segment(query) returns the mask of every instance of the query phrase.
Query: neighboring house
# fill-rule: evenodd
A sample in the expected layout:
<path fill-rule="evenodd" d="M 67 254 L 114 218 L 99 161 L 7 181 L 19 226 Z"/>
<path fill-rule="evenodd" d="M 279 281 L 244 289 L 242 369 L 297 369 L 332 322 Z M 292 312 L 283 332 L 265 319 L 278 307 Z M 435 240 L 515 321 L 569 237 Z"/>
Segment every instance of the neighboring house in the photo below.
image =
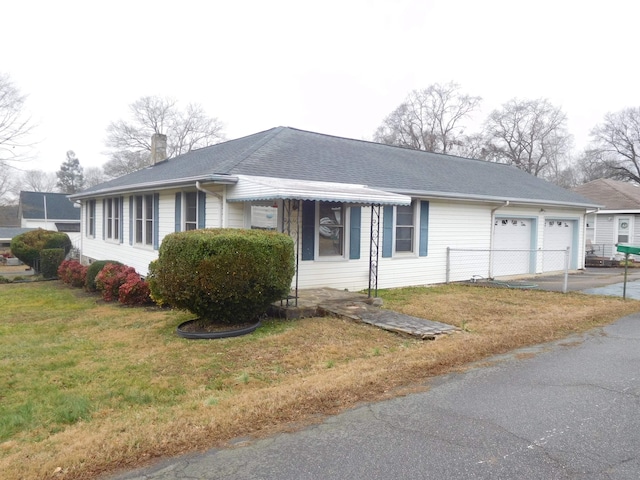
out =
<path fill-rule="evenodd" d="M 12 238 L 31 229 L 24 229 L 20 227 L 20 222 L 18 214 L 19 209 L 17 205 L 11 205 L 9 206 L 0 206 L 0 254 L 5 253 L 10 251 L 10 245 Z"/>
<path fill-rule="evenodd" d="M 80 244 L 80 222 L 81 214 L 80 205 L 72 203 L 68 198 L 68 194 L 44 192 L 35 192 L 21 191 L 19 199 L 19 210 L 20 226 L 23 228 L 29 228 L 33 229 L 38 228 L 55 231 L 64 232 L 68 234 L 75 248 L 79 248 Z"/>
<path fill-rule="evenodd" d="M 606 179 L 599 179 L 573 188 L 574 191 L 590 199 L 595 203 L 602 205 L 600 209 L 590 213 L 587 217 L 585 240 L 587 244 L 586 253 L 600 257 L 611 258 L 616 256 L 616 245 L 620 243 L 625 244 L 640 245 L 640 186 L 631 183 Z"/>
<path fill-rule="evenodd" d="M 33 229 L 28 228 L 12 227 L 4 227 L 0 226 L 0 254 L 10 252 L 10 248 L 11 242 L 14 237 Z"/>
<path fill-rule="evenodd" d="M 273 228 L 290 234 L 297 243 L 297 275 L 294 283 L 298 288 L 327 287 L 346 289 L 382 288 L 430 284 L 469 279 L 473 274 L 498 276 L 531 274 L 564 268 L 563 252 L 570 246 L 570 268 L 584 268 L 584 216 L 598 204 L 510 166 L 354 140 L 283 127 L 277 128 L 201 149 L 168 160 L 160 161 L 145 169 L 90 188 L 69 198 L 82 203 L 82 230 L 81 257 L 86 263 L 99 259 L 116 259 L 146 276 L 149 262 L 157 257 L 159 245 L 168 233 L 206 227 Z M 484 259 L 480 266 L 465 261 L 453 268 L 448 248 L 480 250 Z M 541 249 L 560 251 L 559 260 L 552 266 L 538 253 Z M 505 250 L 518 250 L 525 255 L 513 255 Z M 161 159 L 163 152 L 151 152 Z"/>

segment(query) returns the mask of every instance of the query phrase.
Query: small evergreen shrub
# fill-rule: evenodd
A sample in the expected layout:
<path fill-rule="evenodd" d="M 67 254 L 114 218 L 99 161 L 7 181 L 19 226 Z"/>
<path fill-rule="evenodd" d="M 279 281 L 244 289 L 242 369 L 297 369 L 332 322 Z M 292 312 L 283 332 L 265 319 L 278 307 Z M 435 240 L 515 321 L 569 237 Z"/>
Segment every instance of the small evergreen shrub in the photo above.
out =
<path fill-rule="evenodd" d="M 39 271 L 38 267 L 41 251 L 45 249 L 63 248 L 65 255 L 69 252 L 72 246 L 70 239 L 66 233 L 38 229 L 32 231 L 26 232 L 13 238 L 11 242 L 11 253 L 21 261 L 35 270 Z"/>
<path fill-rule="evenodd" d="M 150 264 L 148 277 L 152 297 L 155 301 L 190 311 L 205 320 L 215 320 L 231 324 L 250 321 L 266 311 L 270 304 L 288 294 L 294 272 L 294 243 L 289 236 L 271 231 L 236 229 L 203 229 L 171 234 L 165 237 L 159 251 L 159 258 Z"/>
<path fill-rule="evenodd" d="M 88 291 L 94 292 L 97 290 L 96 283 L 96 277 L 101 270 L 108 264 L 122 265 L 120 262 L 112 260 L 99 260 L 90 264 L 87 270 L 85 285 L 85 289 Z"/>
<path fill-rule="evenodd" d="M 4 284 L 11 283 L 12 280 L 6 277 L 2 276 L 0 276 L 0 284 Z"/>
<path fill-rule="evenodd" d="M 41 272 L 44 278 L 47 279 L 55 278 L 59 267 L 64 260 L 65 254 L 64 249 L 60 248 L 53 248 L 51 249 L 43 249 L 40 253 L 40 264 Z"/>
<path fill-rule="evenodd" d="M 87 272 L 87 267 L 82 265 L 78 260 L 65 260 L 60 265 L 57 271 L 58 278 L 64 283 L 77 288 L 80 288 L 84 286 Z"/>

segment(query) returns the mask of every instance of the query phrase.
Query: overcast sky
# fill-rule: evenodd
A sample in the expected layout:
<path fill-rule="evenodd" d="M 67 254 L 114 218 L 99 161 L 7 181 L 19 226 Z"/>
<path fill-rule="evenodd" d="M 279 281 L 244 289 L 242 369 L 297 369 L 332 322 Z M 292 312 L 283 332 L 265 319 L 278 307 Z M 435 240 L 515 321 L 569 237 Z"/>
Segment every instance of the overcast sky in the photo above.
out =
<path fill-rule="evenodd" d="M 510 98 L 547 98 L 567 113 L 577 150 L 584 148 L 590 130 L 607 112 L 640 105 L 640 92 L 637 26 L 640 8 L 638 0 L 524 0 L 333 0 L 203 1 L 125 0 L 94 1 L 4 0 L 0 12 L 0 67 L 28 97 L 27 110 L 38 123 L 36 160 L 26 167 L 57 171 L 68 150 L 74 150 L 84 167 L 101 165 L 106 161 L 104 141 L 107 124 L 127 116 L 129 104 L 145 95 L 171 96 L 182 103 L 195 102 L 223 122 L 229 140 L 277 126 L 287 126 L 351 138 L 370 139 L 379 123 L 414 89 L 455 80 L 466 93 L 484 98 L 477 122 Z"/>

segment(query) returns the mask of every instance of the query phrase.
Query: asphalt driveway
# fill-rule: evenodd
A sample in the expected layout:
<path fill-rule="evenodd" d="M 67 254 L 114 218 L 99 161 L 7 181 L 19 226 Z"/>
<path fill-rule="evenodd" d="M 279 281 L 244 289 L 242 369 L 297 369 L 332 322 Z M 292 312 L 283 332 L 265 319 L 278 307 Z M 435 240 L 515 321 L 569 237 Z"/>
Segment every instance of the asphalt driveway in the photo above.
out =
<path fill-rule="evenodd" d="M 618 296 L 623 296 L 624 280 L 624 268 L 588 268 L 577 273 L 570 274 L 568 278 L 568 291 L 580 291 L 585 293 Z M 542 276 L 528 279 L 537 285 L 539 289 L 554 291 L 562 291 L 564 280 L 564 275 L 554 275 L 550 276 Z M 627 298 L 640 299 L 640 268 L 629 268 L 627 272 L 627 281 L 626 294 Z"/>
<path fill-rule="evenodd" d="M 378 403 L 365 405 L 328 419 L 320 425 L 254 442 L 246 441 L 235 448 L 212 450 L 206 453 L 169 460 L 152 468 L 115 477 L 120 480 L 235 479 L 277 479 L 281 480 L 418 478 L 423 479 L 637 479 L 640 474 L 640 418 L 637 414 L 640 392 L 640 313 L 622 319 L 612 325 L 556 342 L 518 351 L 483 362 L 465 372 L 439 377 L 429 382 L 429 391 Z"/>

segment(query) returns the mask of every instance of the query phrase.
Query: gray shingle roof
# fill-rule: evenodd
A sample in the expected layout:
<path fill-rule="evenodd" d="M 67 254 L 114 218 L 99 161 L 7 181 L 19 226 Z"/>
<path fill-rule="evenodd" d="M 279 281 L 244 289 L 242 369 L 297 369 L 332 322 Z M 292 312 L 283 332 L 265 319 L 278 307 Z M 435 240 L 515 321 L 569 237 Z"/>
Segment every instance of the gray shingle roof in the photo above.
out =
<path fill-rule="evenodd" d="M 46 218 L 53 220 L 80 220 L 80 208 L 75 207 L 69 199 L 68 194 L 20 191 L 20 202 L 19 206 L 22 218 L 31 219 L 44 219 L 45 215 L 44 206 L 46 197 Z"/>
<path fill-rule="evenodd" d="M 573 188 L 574 191 L 598 203 L 603 205 L 605 209 L 612 210 L 640 210 L 640 186 L 626 182 L 617 181 L 609 179 L 598 179 Z"/>
<path fill-rule="evenodd" d="M 413 150 L 365 141 L 332 136 L 285 127 L 278 127 L 260 133 L 193 151 L 84 191 L 78 197 L 83 197 L 96 192 L 105 193 L 150 183 L 195 178 L 203 180 L 212 175 L 235 175 L 240 174 L 293 179 L 359 184 L 400 193 L 411 193 L 415 195 L 521 201 L 538 203 L 554 203 L 593 206 L 593 202 L 575 193 L 532 176 L 514 167 L 472 159 Z"/>
<path fill-rule="evenodd" d="M 5 240 L 9 240 L 14 238 L 14 237 L 26 232 L 34 230 L 33 228 L 9 227 L 0 227 L 0 239 Z"/>

